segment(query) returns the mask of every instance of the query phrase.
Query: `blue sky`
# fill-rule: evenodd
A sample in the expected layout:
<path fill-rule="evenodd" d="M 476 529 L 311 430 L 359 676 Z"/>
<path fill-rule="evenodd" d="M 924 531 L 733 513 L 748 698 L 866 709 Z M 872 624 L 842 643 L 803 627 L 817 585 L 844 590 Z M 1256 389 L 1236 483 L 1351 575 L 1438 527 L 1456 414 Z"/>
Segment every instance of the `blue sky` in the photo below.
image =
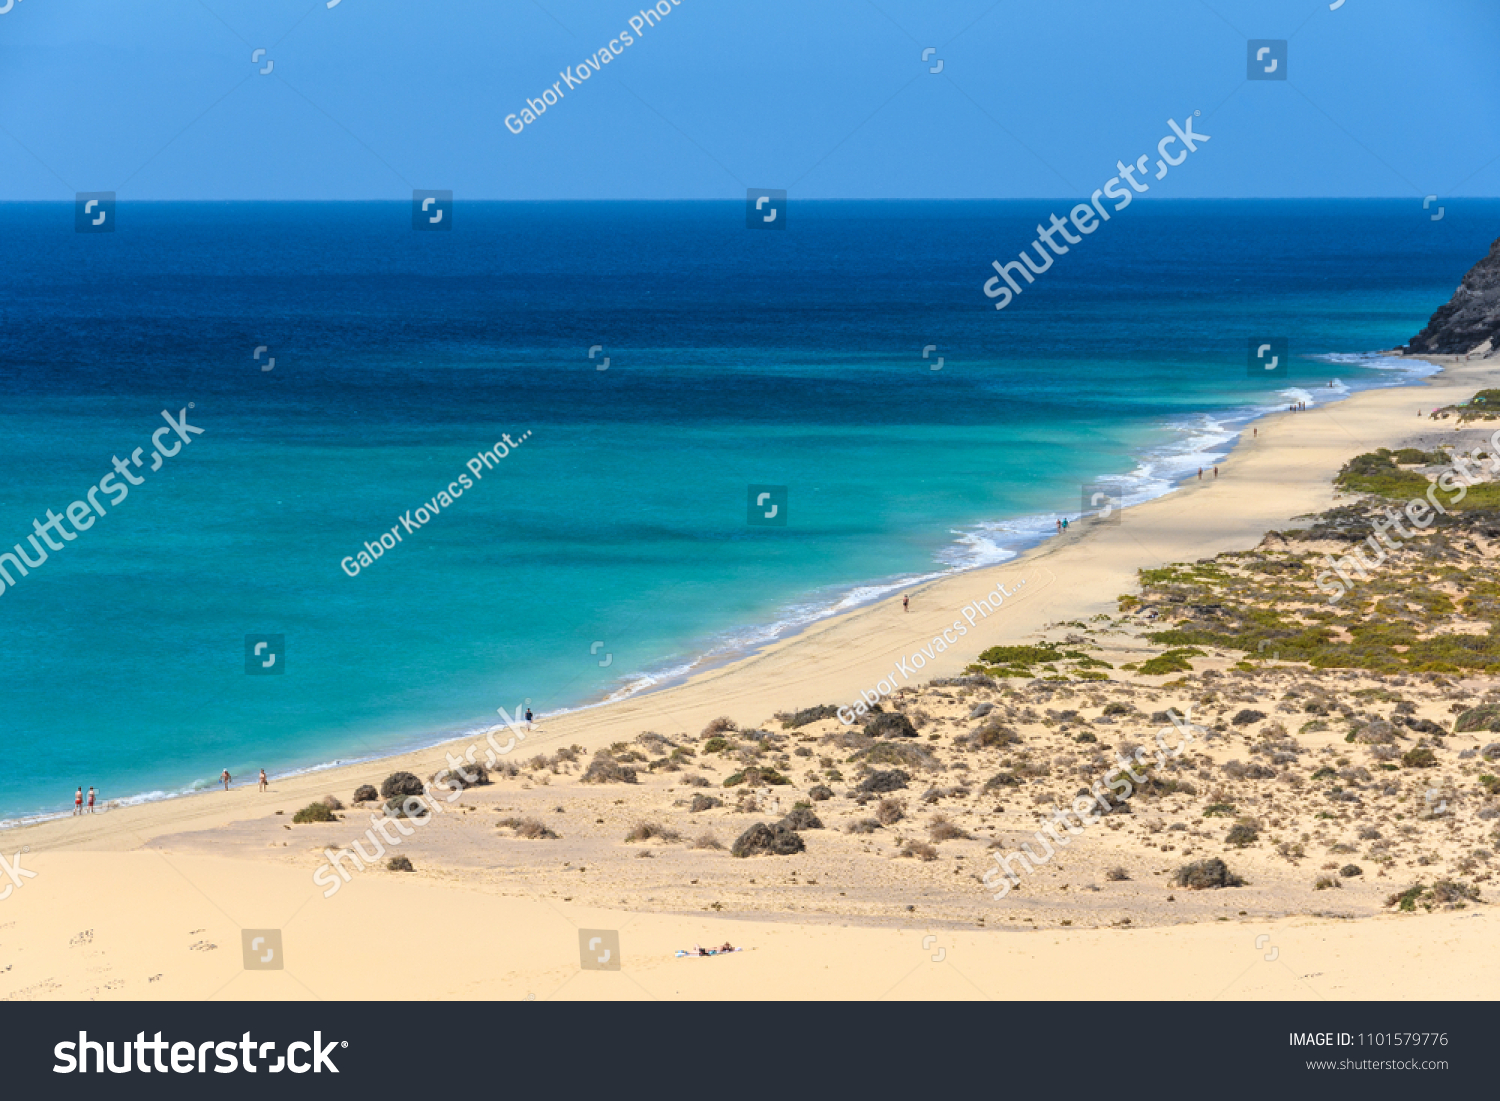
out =
<path fill-rule="evenodd" d="M 740 199 L 747 187 L 789 188 L 796 198 L 1018 198 L 1086 195 L 1195 109 L 1211 142 L 1156 189 L 1157 197 L 1500 196 L 1500 3 L 1490 0 L 1321 0 L 765 0 L 736 4 L 683 0 L 626 48 L 618 37 L 639 10 L 626 0 L 336 0 L 47 0 L 13 0 L 0 22 L 0 200 L 70 200 L 74 191 L 117 191 L 121 199 L 408 199 L 412 188 L 453 189 L 457 199 Z M 621 53 L 517 135 L 503 121 L 613 40 Z M 1246 81 L 1246 40 L 1288 38 L 1287 81 Z"/>

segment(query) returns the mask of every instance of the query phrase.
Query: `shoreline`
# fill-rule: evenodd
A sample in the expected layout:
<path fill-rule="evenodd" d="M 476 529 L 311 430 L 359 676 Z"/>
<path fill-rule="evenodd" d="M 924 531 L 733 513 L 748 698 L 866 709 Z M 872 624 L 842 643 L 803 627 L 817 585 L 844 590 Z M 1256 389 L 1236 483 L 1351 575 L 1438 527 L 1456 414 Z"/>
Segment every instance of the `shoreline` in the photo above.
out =
<path fill-rule="evenodd" d="M 745 646 L 728 642 L 672 664 L 659 672 L 647 667 L 604 696 L 541 714 L 537 722 L 563 720 L 683 688 L 699 678 L 751 661 L 767 651 L 798 640 L 822 624 L 858 614 L 903 594 L 913 595 L 928 586 L 1018 565 L 1053 548 L 1058 541 L 1071 542 L 1089 534 L 1081 516 L 1072 520 L 1078 532 L 1019 534 L 1015 546 L 995 546 L 1006 557 L 969 566 L 953 566 L 912 576 L 910 580 L 879 579 L 829 586 L 836 595 L 811 617 L 776 631 L 777 619 L 768 624 L 733 627 L 735 633 L 772 633 Z M 368 755 L 317 762 L 272 775 L 272 784 L 416 757 L 481 740 L 497 724 L 480 725 L 450 733 L 430 730 Z M 1244 406 L 1192 414 L 1209 424 L 1193 428 L 1164 421 L 1158 428 L 1180 431 L 1186 437 L 1232 421 L 1238 425 L 1224 440 L 1213 443 L 1204 462 L 1228 466 L 1244 447 L 1243 428 L 1291 415 L 1283 407 Z M 1409 357 L 1412 373 L 1395 382 L 1352 388 L 1342 383 L 1336 397 L 1304 412 L 1313 413 L 1341 407 L 1367 394 L 1417 387 L 1441 377 L 1447 369 L 1438 361 L 1450 361 L 1450 366 L 1470 364 L 1465 357 Z M 95 817 L 222 792 L 216 782 L 207 782 L 199 788 L 141 792 L 102 802 Z M 78 817 L 67 808 L 0 819 L 0 834 Z M 1160 491 L 1122 507 L 1131 511 L 1176 496 L 1194 485 L 1186 471 L 1160 480 Z M 1043 514 L 1027 514 L 1006 519 L 978 521 L 949 531 L 961 538 L 949 544 L 950 549 L 978 530 L 1039 520 Z M 1136 455 L 1134 469 L 1112 480 L 1144 479 L 1150 462 L 1172 457 L 1173 445 L 1162 445 Z M 1404 359 L 1399 349 L 1357 353 L 1319 353 L 1332 369 L 1340 366 L 1329 355 L 1352 361 L 1370 358 Z M 1321 388 L 1296 387 L 1289 382 L 1281 391 L 1321 392 Z M 851 596 L 869 588 L 877 594 L 850 603 Z M 230 792 L 256 788 L 254 780 L 231 786 Z M 1416 373 L 1424 362 L 1437 369 L 1430 375 Z"/>
<path fill-rule="evenodd" d="M 953 611 L 998 584 L 1031 577 L 1025 596 L 982 625 L 982 630 L 923 670 L 925 679 L 957 675 L 985 647 L 1034 634 L 1042 625 L 1114 610 L 1114 598 L 1134 584 L 1134 565 L 1091 563 L 1088 571 L 1112 576 L 1108 597 L 1098 595 L 1097 585 L 1072 585 L 1069 597 L 1058 597 L 1055 565 L 1071 570 L 1074 558 L 1107 559 L 1115 547 L 1155 565 L 1255 543 L 1277 522 L 1327 506 L 1338 463 L 1309 478 L 1308 458 L 1289 453 L 1267 483 L 1285 487 L 1298 504 L 1262 517 L 1241 517 L 1197 542 L 1171 549 L 1150 529 L 1182 523 L 1195 509 L 1195 498 L 1217 486 L 1236 485 L 1245 467 L 1261 465 L 1273 440 L 1289 434 L 1293 425 L 1324 424 L 1352 441 L 1353 410 L 1453 403 L 1483 387 L 1467 380 L 1500 369 L 1458 356 L 1412 357 L 1439 369 L 1406 385 L 1374 386 L 1302 413 L 1276 412 L 1259 417 L 1260 438 L 1237 442 L 1220 465 L 1219 481 L 1181 483 L 1173 491 L 1129 508 L 1118 525 L 1085 525 L 1048 539 L 1006 561 L 912 583 L 871 602 L 805 624 L 797 631 L 674 682 L 556 714 L 537 724 L 525 752 L 574 741 L 590 750 L 646 728 L 692 735 L 714 716 L 738 709 L 761 716 L 822 704 L 852 703 L 873 671 L 878 678 L 914 640 L 923 640 L 924 601 L 940 600 Z M 22 831 L 51 848 L 93 843 L 123 830 L 142 843 L 199 816 L 218 823 L 257 813 L 255 802 L 286 791 L 309 797 L 354 786 L 402 769 L 425 775 L 443 765 L 445 753 L 480 741 L 489 726 L 429 744 L 278 775 L 263 799 L 252 782 L 223 793 L 216 787 L 107 809 L 106 813 L 78 817 L 68 812 L 16 821 L 4 828 L 11 837 Z M 890 635 L 902 591 L 921 609 L 907 634 Z M 1384 428 L 1368 425 L 1365 433 L 1372 447 L 1393 443 Z M 841 659 L 811 652 L 806 663 L 800 653 L 851 642 Z M 824 687 L 814 690 L 805 671 L 808 666 L 823 673 Z M 69 823 L 115 823 L 100 830 L 74 831 Z M 1413 401 L 1412 387 L 1444 392 Z M 954 617 L 944 611 L 933 622 L 947 624 Z M 877 619 L 873 636 L 856 638 Z M 64 837 L 75 832 L 87 833 L 87 840 Z M 1350 442 L 1345 458 L 1361 450 Z M 1383 426 L 1386 417 L 1367 417 Z"/>
<path fill-rule="evenodd" d="M 1228 554 L 1231 586 L 1248 582 L 1263 603 L 1291 591 L 1258 567 L 1285 553 L 1275 533 L 1336 504 L 1332 476 L 1352 457 L 1378 448 L 1476 439 L 1426 414 L 1500 382 L 1500 363 L 1429 360 L 1444 367 L 1418 390 L 1377 388 L 1331 408 L 1269 417 L 1210 479 L 1047 542 L 1015 561 L 915 585 L 909 613 L 891 598 L 831 619 L 683 684 L 542 723 L 483 785 L 460 790 L 423 824 L 409 827 L 349 793 L 401 769 L 427 778 L 466 742 L 277 779 L 265 795 L 247 787 L 30 825 L 10 841 L 27 878 L 5 910 L 10 945 L 0 996 L 19 1000 L 370 999 L 369 962 L 396 944 L 472 943 L 498 925 L 507 933 L 482 971 L 432 969 L 422 953 L 397 953 L 386 978 L 414 998 L 555 1000 L 621 998 L 954 998 L 1065 998 L 1125 950 L 1142 963 L 1133 998 L 1473 998 L 1473 959 L 1490 959 L 1500 929 L 1486 919 L 1494 830 L 1493 795 L 1467 792 L 1486 731 L 1437 735 L 1431 773 L 1384 764 L 1405 746 L 1351 743 L 1359 726 L 1389 712 L 1405 745 L 1449 724 L 1452 701 L 1500 697 L 1491 675 L 1401 675 L 1270 662 L 1253 669 L 1213 644 L 1187 677 L 1138 670 L 1162 648 L 1116 607 L 1121 594 L 1167 609 L 1179 580 L 1141 582 L 1138 571 Z M 983 878 L 992 861 L 1023 844 L 1051 808 L 1150 735 L 1162 711 L 1199 714 L 1206 735 L 1161 788 L 1030 869 L 1001 900 Z M 883 741 L 826 717 L 787 731 L 775 713 L 851 701 L 999 582 L 1014 593 L 901 687 L 959 674 L 989 645 L 1092 650 L 1112 671 L 1081 652 L 993 686 L 925 685 L 894 702 L 918 729 Z M 802 798 L 806 846 L 751 860 L 737 849 Z M 246 976 L 235 948 L 252 928 L 285 933 L 287 973 Z M 580 929 L 614 933 L 630 986 L 580 969 Z M 1218 890 L 1185 890 L 1181 874 L 1218 854 L 1242 877 Z M 677 961 L 676 951 L 729 939 L 745 951 L 710 968 Z M 294 823 L 293 814 L 331 792 L 351 807 L 331 821 Z M 1459 801 L 1451 820 L 1417 813 L 1434 783 Z M 584 767 L 647 762 L 636 775 L 583 784 Z M 1240 760 L 1270 747 L 1275 768 L 1249 772 Z M 1436 933 L 1441 943 L 1418 959 L 1401 946 Z M 951 957 L 948 968 L 925 970 L 935 937 Z M 1290 962 L 1264 968 L 1264 937 Z"/>

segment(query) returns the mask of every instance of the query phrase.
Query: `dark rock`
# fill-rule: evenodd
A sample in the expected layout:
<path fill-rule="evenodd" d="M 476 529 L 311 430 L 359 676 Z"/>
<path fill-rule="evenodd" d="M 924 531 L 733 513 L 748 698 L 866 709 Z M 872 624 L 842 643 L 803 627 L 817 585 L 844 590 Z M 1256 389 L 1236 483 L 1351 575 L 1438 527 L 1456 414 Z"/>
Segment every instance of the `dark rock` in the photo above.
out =
<path fill-rule="evenodd" d="M 906 715 L 899 712 L 877 714 L 865 724 L 865 733 L 872 737 L 916 737 L 918 732 Z"/>
<path fill-rule="evenodd" d="M 1464 354 L 1490 340 L 1492 350 L 1500 341 L 1500 238 L 1492 244 L 1489 254 L 1470 269 L 1450 300 L 1433 314 L 1427 326 L 1408 343 L 1406 350 L 1410 354 Z"/>
<path fill-rule="evenodd" d="M 764 823 L 756 823 L 742 834 L 734 843 L 731 850 L 732 857 L 744 858 L 759 855 L 792 855 L 805 851 L 805 844 L 799 834 L 779 823 L 769 826 Z"/>
<path fill-rule="evenodd" d="M 911 778 L 908 773 L 900 769 L 873 772 L 858 786 L 857 791 L 867 793 L 884 793 L 903 789 L 907 787 Z"/>
<path fill-rule="evenodd" d="M 387 863 L 387 869 L 391 871 L 414 872 L 415 870 L 409 858 L 404 855 L 397 855 L 390 858 Z"/>
<path fill-rule="evenodd" d="M 971 719 L 981 718 L 989 714 L 993 709 L 994 705 L 989 702 L 981 702 L 973 707 L 967 717 Z"/>

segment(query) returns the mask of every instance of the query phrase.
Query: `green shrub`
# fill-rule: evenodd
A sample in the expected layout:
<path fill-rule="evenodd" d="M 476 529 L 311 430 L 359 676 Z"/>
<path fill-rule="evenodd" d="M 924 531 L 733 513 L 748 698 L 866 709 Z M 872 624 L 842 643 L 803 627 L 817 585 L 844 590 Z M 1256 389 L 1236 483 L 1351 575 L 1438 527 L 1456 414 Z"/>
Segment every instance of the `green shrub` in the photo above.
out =
<path fill-rule="evenodd" d="M 1226 844 L 1242 848 L 1258 840 L 1258 832 L 1254 826 L 1242 822 L 1231 827 L 1226 836 Z"/>
<path fill-rule="evenodd" d="M 1401 761 L 1404 767 L 1411 768 L 1426 768 L 1435 767 L 1438 763 L 1435 753 L 1429 747 L 1419 746 L 1402 755 Z"/>
<path fill-rule="evenodd" d="M 723 781 L 723 787 L 730 787 L 745 783 L 752 787 L 758 787 L 764 785 L 788 785 L 792 782 L 774 769 L 751 766 L 730 776 Z"/>
<path fill-rule="evenodd" d="M 1417 903 L 1424 891 L 1424 885 L 1419 883 L 1402 892 L 1388 896 L 1385 906 L 1395 906 L 1400 912 L 1414 912 Z"/>
<path fill-rule="evenodd" d="M 1193 667 L 1186 659 L 1190 656 L 1203 656 L 1203 651 L 1191 647 L 1171 649 L 1140 664 L 1138 671 L 1143 674 L 1156 676 L 1179 672 L 1193 672 Z"/>
<path fill-rule="evenodd" d="M 1500 728 L 1500 705 L 1486 704 L 1462 712 L 1455 722 L 1454 729 L 1455 733 L 1466 733 Z"/>
<path fill-rule="evenodd" d="M 312 803 L 296 812 L 292 821 L 297 824 L 321 823 L 337 821 L 337 817 L 328 805 L 320 801 Z"/>
<path fill-rule="evenodd" d="M 1063 655 L 1053 647 L 1047 646 L 1019 645 L 1015 646 L 993 646 L 978 655 L 980 660 L 991 665 L 1029 665 L 1062 660 Z"/>
<path fill-rule="evenodd" d="M 1334 479 L 1334 483 L 1345 490 L 1396 499 L 1408 499 L 1424 496 L 1430 484 L 1426 478 L 1416 472 L 1401 470 L 1388 450 L 1380 449 L 1375 452 L 1360 455 L 1348 461 Z"/>

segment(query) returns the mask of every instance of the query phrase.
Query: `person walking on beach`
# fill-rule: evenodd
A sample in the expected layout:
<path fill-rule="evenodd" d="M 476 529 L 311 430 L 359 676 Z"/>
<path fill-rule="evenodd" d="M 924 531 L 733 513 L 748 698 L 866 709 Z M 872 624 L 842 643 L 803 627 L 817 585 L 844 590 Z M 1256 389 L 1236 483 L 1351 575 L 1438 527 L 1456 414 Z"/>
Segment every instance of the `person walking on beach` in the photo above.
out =
<path fill-rule="evenodd" d="M 1253 428 L 1253 438 L 1258 438 L 1258 428 Z"/>
<path fill-rule="evenodd" d="M 230 773 L 227 768 L 222 771 L 220 779 L 225 791 L 228 792 L 231 779 Z"/>
<path fill-rule="evenodd" d="M 1219 475 L 1219 469 L 1216 465 L 1213 469 L 1213 475 L 1216 480 Z"/>
<path fill-rule="evenodd" d="M 259 791 L 264 792 L 267 790 L 268 784 L 267 774 L 263 768 L 259 772 Z"/>
<path fill-rule="evenodd" d="M 903 610 L 909 612 L 909 595 L 903 595 Z"/>
<path fill-rule="evenodd" d="M 1061 534 L 1063 525 L 1060 518 L 1056 520 L 1056 529 L 1058 534 Z"/>
<path fill-rule="evenodd" d="M 528 705 L 525 712 L 525 719 L 529 729 L 533 723 L 533 713 L 531 708 Z"/>
<path fill-rule="evenodd" d="M 83 793 L 81 785 L 75 794 L 75 803 L 74 816 L 82 814 Z"/>
<path fill-rule="evenodd" d="M 96 798 L 95 788 L 92 785 L 89 789 L 87 797 L 87 813 L 92 814 L 94 813 Z"/>
<path fill-rule="evenodd" d="M 1064 532 L 1068 529 L 1069 525 L 1069 521 L 1065 518 L 1061 521 Z"/>
<path fill-rule="evenodd" d="M 1197 474 L 1197 478 L 1201 481 L 1203 476 L 1203 469 L 1199 467 Z"/>

